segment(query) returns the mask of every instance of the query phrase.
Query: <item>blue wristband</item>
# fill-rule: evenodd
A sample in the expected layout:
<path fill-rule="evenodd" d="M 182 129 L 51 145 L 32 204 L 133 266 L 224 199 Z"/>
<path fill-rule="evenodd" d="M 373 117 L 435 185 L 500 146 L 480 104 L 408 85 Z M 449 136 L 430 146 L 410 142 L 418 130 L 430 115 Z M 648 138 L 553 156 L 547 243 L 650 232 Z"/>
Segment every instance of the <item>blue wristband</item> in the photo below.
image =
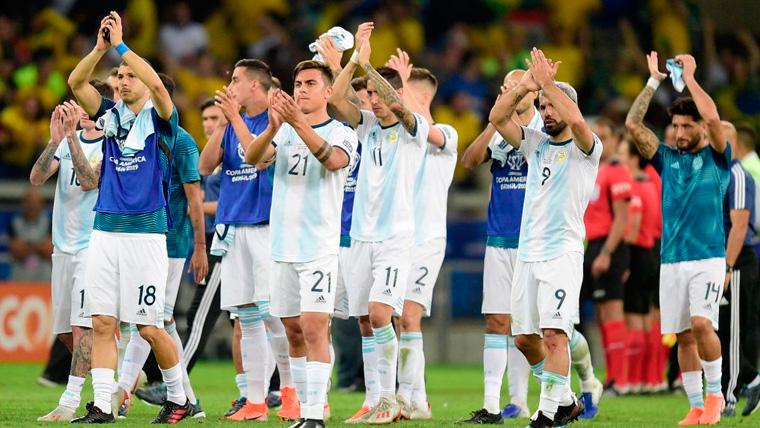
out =
<path fill-rule="evenodd" d="M 121 56 L 123 56 L 129 49 L 127 45 L 123 42 L 122 42 L 115 46 L 115 48 L 117 53 Z"/>

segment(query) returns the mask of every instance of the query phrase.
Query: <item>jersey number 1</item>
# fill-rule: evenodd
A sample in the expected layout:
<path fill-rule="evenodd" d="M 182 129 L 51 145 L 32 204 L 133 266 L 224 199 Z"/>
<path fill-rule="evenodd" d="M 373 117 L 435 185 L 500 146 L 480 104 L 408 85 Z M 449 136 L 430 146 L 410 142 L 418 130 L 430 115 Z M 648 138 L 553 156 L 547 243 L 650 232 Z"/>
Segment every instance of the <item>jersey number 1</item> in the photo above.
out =
<path fill-rule="evenodd" d="M 71 173 L 70 186 L 80 186 L 80 183 L 77 177 L 75 169 L 72 166 Z"/>

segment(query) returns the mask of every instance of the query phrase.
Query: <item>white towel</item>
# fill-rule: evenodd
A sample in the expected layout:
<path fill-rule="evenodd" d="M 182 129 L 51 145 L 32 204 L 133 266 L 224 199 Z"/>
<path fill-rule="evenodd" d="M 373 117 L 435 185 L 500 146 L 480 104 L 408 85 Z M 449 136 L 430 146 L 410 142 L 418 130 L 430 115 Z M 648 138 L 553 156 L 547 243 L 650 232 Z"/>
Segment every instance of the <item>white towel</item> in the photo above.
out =
<path fill-rule="evenodd" d="M 215 256 L 225 256 L 231 245 L 234 239 L 235 229 L 234 225 L 217 224 L 215 227 L 215 231 L 212 242 L 210 253 Z"/>
<path fill-rule="evenodd" d="M 103 130 L 106 137 L 115 137 L 119 143 L 123 155 L 129 157 L 133 156 L 144 149 L 146 139 L 155 132 L 151 112 L 153 106 L 152 101 L 148 99 L 136 116 L 126 105 L 123 101 L 120 101 L 97 120 L 96 127 Z"/>
<path fill-rule="evenodd" d="M 326 33 L 322 35 L 331 37 L 338 51 L 343 52 L 353 47 L 354 45 L 354 38 L 352 34 L 343 28 L 338 26 L 330 28 Z M 324 61 L 317 49 L 317 42 L 315 41 L 308 46 L 310 52 L 316 53 L 312 59 L 317 61 L 324 62 Z"/>

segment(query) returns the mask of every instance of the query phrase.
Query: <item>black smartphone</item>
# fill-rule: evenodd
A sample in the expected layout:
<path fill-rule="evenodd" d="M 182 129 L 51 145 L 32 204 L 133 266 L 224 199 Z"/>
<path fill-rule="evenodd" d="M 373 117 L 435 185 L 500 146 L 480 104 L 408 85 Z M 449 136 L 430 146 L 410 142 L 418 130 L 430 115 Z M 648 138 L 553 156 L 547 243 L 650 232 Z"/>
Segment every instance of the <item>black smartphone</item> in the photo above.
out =
<path fill-rule="evenodd" d="M 110 43 L 110 29 L 108 28 L 104 28 L 103 31 L 103 38 L 106 42 Z M 108 19 L 113 21 L 114 20 L 115 20 L 112 15 L 109 14 L 107 18 Z"/>

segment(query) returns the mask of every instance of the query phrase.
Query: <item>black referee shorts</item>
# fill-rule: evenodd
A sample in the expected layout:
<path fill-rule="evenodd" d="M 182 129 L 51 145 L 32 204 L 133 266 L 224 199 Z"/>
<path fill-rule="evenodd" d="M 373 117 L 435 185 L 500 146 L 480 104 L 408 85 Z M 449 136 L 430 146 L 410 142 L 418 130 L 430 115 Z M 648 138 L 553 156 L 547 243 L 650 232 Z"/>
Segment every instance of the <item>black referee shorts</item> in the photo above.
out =
<path fill-rule="evenodd" d="M 659 266 L 658 259 L 655 248 L 645 248 L 633 245 L 629 247 L 630 255 L 630 275 L 624 287 L 624 310 L 626 313 L 645 314 L 649 313 L 650 308 L 654 301 L 654 296 L 658 294 L 659 286 Z"/>
<path fill-rule="evenodd" d="M 603 237 L 589 241 L 584 257 L 584 273 L 582 290 L 582 294 L 586 297 L 591 297 L 597 303 L 602 303 L 611 300 L 624 300 L 622 278 L 629 266 L 629 249 L 627 245 L 621 242 L 611 256 L 611 260 L 610 269 L 599 277 L 595 279 L 591 273 L 591 267 L 595 258 L 599 255 L 607 237 Z"/>

